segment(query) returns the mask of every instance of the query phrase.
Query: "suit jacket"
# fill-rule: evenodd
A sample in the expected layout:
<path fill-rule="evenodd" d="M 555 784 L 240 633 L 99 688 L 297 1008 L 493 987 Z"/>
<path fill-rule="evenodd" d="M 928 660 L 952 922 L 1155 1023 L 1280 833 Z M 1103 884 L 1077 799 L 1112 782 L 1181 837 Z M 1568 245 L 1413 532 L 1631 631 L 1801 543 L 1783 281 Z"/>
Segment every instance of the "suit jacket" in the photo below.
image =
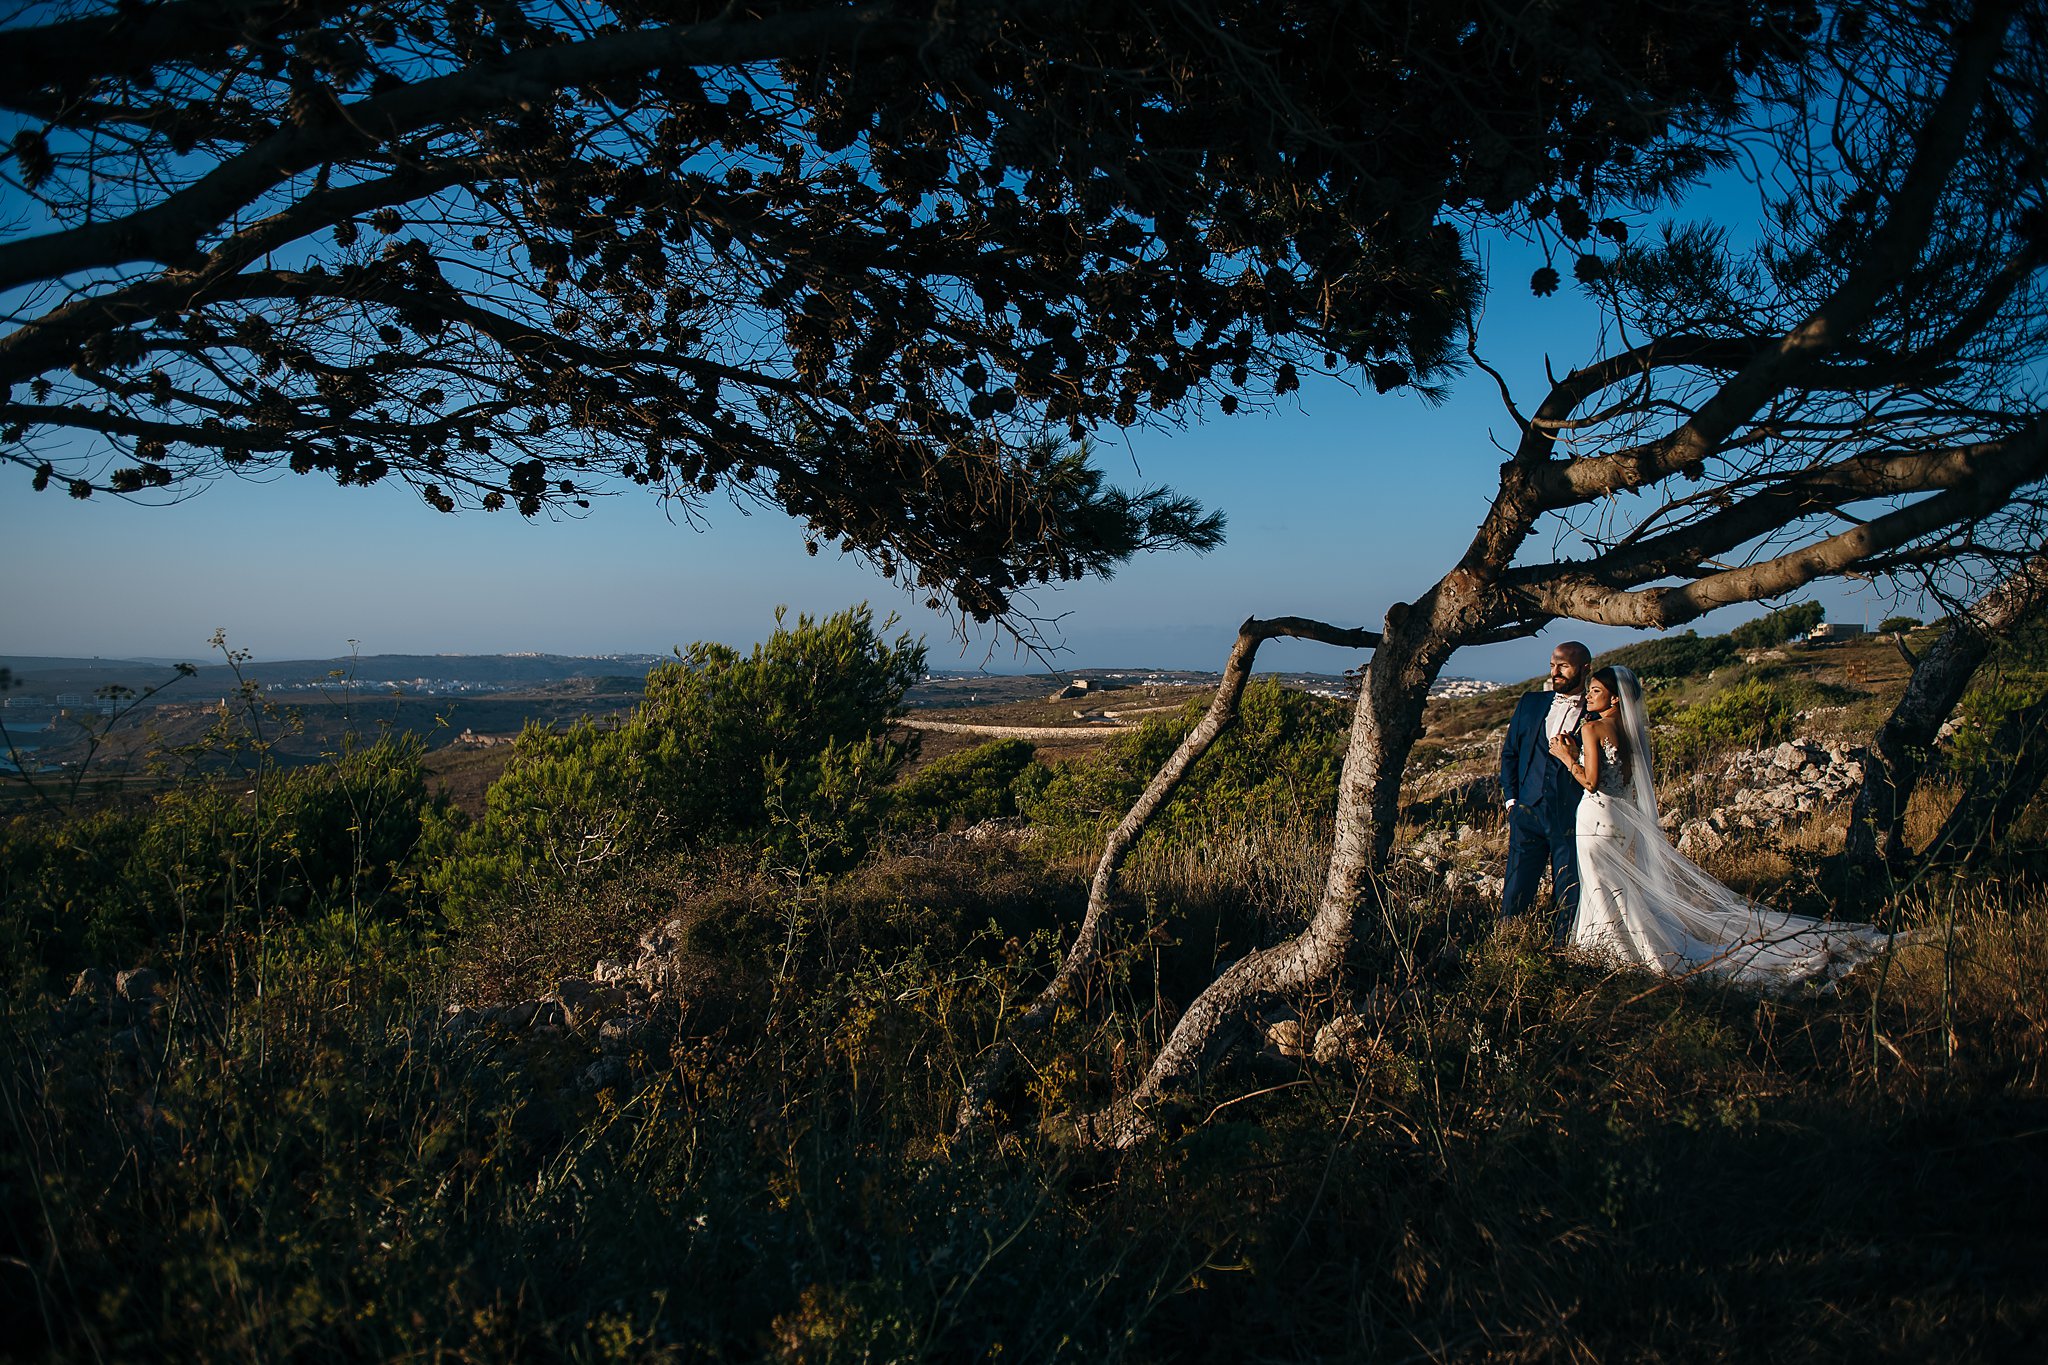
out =
<path fill-rule="evenodd" d="M 1501 754 L 1501 785 L 1504 800 L 1512 800 L 1540 818 L 1555 833 L 1573 832 L 1581 787 L 1549 752 L 1546 722 L 1554 694 L 1545 690 L 1526 694 L 1518 701 Z"/>

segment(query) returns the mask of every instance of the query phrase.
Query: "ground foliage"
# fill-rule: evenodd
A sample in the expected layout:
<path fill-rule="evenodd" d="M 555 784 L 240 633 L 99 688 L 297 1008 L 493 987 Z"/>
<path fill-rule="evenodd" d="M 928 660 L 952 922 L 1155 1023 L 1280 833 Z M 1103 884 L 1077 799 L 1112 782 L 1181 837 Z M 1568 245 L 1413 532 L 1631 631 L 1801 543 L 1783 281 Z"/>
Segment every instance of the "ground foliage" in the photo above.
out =
<path fill-rule="evenodd" d="M 1281 809 L 1319 782 L 1337 734 L 1322 702 L 1260 686 L 1247 695 L 1245 736 L 1197 774 L 1152 857 L 1131 862 L 1133 902 L 1088 992 L 1027 1050 L 1000 1135 L 963 1145 L 949 1131 L 962 1079 L 1002 1016 L 1030 998 L 1079 908 L 1082 881 L 1051 828 L 1036 848 L 890 833 L 855 867 L 797 869 L 737 835 L 720 860 L 642 857 L 555 892 L 558 917 L 537 929 L 514 901 L 453 921 L 435 918 L 414 748 L 376 743 L 272 782 L 276 825 L 258 825 L 247 791 L 194 782 L 127 810 L 13 821 L 0 848 L 9 967 L 0 1179 L 0 1307 L 25 1358 L 617 1360 L 1326 1359 L 1410 1353 L 1475 1360 L 2015 1360 L 2048 1326 L 2038 1267 L 2048 1212 L 2036 1173 L 2048 1103 L 2048 901 L 2022 834 L 1985 875 L 1922 878 L 1858 909 L 1917 929 L 1919 941 L 1836 992 L 1768 1002 L 1558 957 L 1436 881 L 1395 871 L 1344 994 L 1295 1001 L 1309 1029 L 1342 1010 L 1361 1021 L 1348 1057 L 1298 1069 L 1244 1056 L 1217 1074 L 1170 1135 L 1117 1155 L 1076 1146 L 1070 1119 L 1126 1086 L 1232 945 L 1198 905 L 1256 919 L 1254 871 L 1229 865 L 1223 812 Z M 615 950 L 618 936 L 678 915 L 688 981 L 677 1016 L 593 1085 L 590 1044 L 571 1033 L 453 1035 L 434 1026 L 446 1000 L 519 999 Z M 991 746 L 918 798 L 915 829 L 1014 789 L 1014 752 Z M 79 961 L 157 966 L 170 989 L 155 1009 L 61 1000 Z M 181 869 L 242 868 L 171 917 L 173 876 L 142 850 L 176 845 Z M 1127 781 L 1132 754 L 1042 776 L 1037 794 Z M 259 828 L 273 850 L 257 901 L 245 847 Z M 386 810 L 369 840 L 333 812 Z M 1170 745 L 1182 717 L 1126 743 Z M 93 906 L 120 904 L 133 916 L 95 929 Z M 858 677 L 882 644 L 837 656 Z M 200 923 L 198 903 L 225 896 L 233 913 Z"/>
<path fill-rule="evenodd" d="M 1308 825 L 1328 821 L 1334 809 L 1348 717 L 1345 705 L 1281 686 L 1276 679 L 1261 679 L 1246 687 L 1235 724 L 1195 766 L 1148 828 L 1144 840 L 1156 845 L 1193 841 L 1250 825 Z M 1111 742 L 1100 757 L 1054 763 L 1045 777 L 1025 790 L 1022 810 L 1066 850 L 1091 850 L 1132 804 L 1199 719 L 1206 707 L 1197 699 L 1172 716 L 1152 718 Z"/>
<path fill-rule="evenodd" d="M 891 640 L 865 606 L 817 620 L 778 621 L 768 640 L 746 656 L 719 644 L 699 642 L 648 675 L 642 703 L 620 723 L 580 722 L 563 731 L 528 725 L 505 772 L 487 791 L 484 816 L 472 825 L 456 818 L 432 832 L 448 852 L 433 880 L 458 919 L 518 896 L 595 882 L 618 868 L 656 855 L 740 846 L 756 848 L 766 857 L 822 869 L 856 861 L 887 808 L 886 788 L 903 754 L 883 732 L 924 665 L 923 647 L 902 634 Z"/>
<path fill-rule="evenodd" d="M 1037 774 L 1033 748 L 1027 741 L 1009 737 L 928 762 L 890 794 L 890 821 L 894 827 L 909 832 L 944 830 L 1017 816 L 1019 788 L 1028 773 Z"/>
<path fill-rule="evenodd" d="M 1700 636 L 1694 630 L 1635 643 L 1595 656 L 1592 667 L 1628 667 L 1647 684 L 1684 681 L 1706 674 L 1735 660 L 1740 652 L 1731 635 Z"/>

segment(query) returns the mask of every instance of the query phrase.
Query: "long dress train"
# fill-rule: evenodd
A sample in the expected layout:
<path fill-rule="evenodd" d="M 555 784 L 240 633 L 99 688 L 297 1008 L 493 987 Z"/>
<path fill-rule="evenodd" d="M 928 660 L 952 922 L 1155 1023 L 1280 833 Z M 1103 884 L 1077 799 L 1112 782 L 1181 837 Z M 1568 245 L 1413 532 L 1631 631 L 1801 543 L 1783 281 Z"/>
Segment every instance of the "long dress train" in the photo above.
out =
<path fill-rule="evenodd" d="M 1885 930 L 1870 924 L 1826 922 L 1781 911 L 1743 896 L 1679 854 L 1659 827 L 1639 685 L 1628 670 L 1617 668 L 1626 756 L 1610 742 L 1603 743 L 1598 789 L 1585 795 L 1578 809 L 1576 845 L 1581 895 L 1570 941 L 1576 946 L 1668 975 L 1707 974 L 1754 990 L 1781 991 L 1806 982 L 1832 979 L 1884 950 L 1893 939 Z"/>

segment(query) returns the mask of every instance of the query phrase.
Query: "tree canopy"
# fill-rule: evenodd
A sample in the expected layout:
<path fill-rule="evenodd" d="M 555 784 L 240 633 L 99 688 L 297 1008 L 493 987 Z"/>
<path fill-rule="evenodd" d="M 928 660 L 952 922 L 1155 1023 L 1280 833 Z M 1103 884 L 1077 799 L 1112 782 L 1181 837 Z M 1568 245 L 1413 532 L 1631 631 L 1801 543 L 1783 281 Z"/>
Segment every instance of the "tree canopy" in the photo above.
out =
<path fill-rule="evenodd" d="M 1717 154 L 1700 130 L 1733 109 L 1745 82 L 1793 60 L 1814 16 L 1795 0 L 1507 7 L 1485 0 L 1337 4 L 1259 0 L 939 0 L 935 3 L 469 0 L 88 0 L 27 10 L 0 42 L 10 220 L 0 236 L 8 331 L 0 340 L 0 452 L 46 488 L 169 496 L 228 469 L 320 470 L 346 485 L 401 478 L 438 509 L 570 506 L 624 482 L 691 504 L 721 492 L 770 504 L 980 618 L 1006 613 L 1018 585 L 1103 571 L 1141 548 L 1215 543 L 1221 521 L 1166 491 L 1111 488 L 1075 445 L 1094 427 L 1272 400 L 1315 365 L 1385 388 L 1428 383 L 1447 366 L 1480 286 L 1462 232 L 1506 217 L 1572 251 L 1624 236 L 1603 206 L 1678 184 Z"/>
<path fill-rule="evenodd" d="M 2032 584 L 2047 522 L 2048 420 L 2040 362 L 2048 340 L 2047 11 L 2015 0 L 1958 5 L 1842 5 L 1746 126 L 1726 130 L 1759 151 L 1768 214 L 1747 242 L 1718 227 L 1681 224 L 1578 271 L 1610 319 L 1601 355 L 1551 381 L 1533 409 L 1518 408 L 1505 377 L 1493 372 L 1518 433 L 1486 515 L 1458 562 L 1412 601 L 1391 604 L 1379 632 L 1347 632 L 1372 650 L 1356 704 L 1322 898 L 1300 935 L 1240 957 L 1188 1005 L 1141 1082 L 1089 1125 L 1095 1136 L 1123 1144 L 1150 1130 L 1148 1107 L 1204 1072 L 1270 999 L 1314 986 L 1341 970 L 1369 884 L 1387 867 L 1402 812 L 1402 788 L 1431 685 L 1459 648 L 1528 634 L 1561 619 L 1667 629 L 1729 604 L 1782 597 L 1823 576 L 1916 577 L 1945 592 L 1990 577 Z M 1097 951 L 1106 876 L 1205 747 L 1231 722 L 1253 650 L 1268 635 L 1339 631 L 1246 621 L 1211 710 L 1105 843 L 1087 917 L 1058 974 L 1017 1028 L 1043 1027 Z M 961 1109 L 972 1123 L 988 1083 L 977 1083 Z M 2004 594 L 2013 602 L 2037 600 L 2029 586 Z M 1539 271 L 1538 292 L 1559 282 Z M 1005 1051 L 983 1073 L 999 1076 Z"/>
<path fill-rule="evenodd" d="M 2039 362 L 2048 345 L 2048 17 L 2039 6 L 1988 0 L 1967 6 L 1856 5 L 1831 16 L 1810 63 L 1752 131 L 1768 159 L 1763 221 L 1748 235 L 1721 223 L 1682 221 L 1622 248 L 1592 285 L 1613 316 L 1605 352 L 1557 381 L 1532 411 L 1515 413 L 1521 441 L 1466 566 L 1499 588 L 1500 616 L 1531 627 L 1559 617 L 1656 629 L 1682 623 L 1722 605 L 1781 597 L 1824 575 L 1887 577 L 1965 599 L 2039 549 L 2045 529 L 2042 481 L 2048 474 L 2048 396 Z M 1506 564 L 1540 523 L 1586 555 Z"/>

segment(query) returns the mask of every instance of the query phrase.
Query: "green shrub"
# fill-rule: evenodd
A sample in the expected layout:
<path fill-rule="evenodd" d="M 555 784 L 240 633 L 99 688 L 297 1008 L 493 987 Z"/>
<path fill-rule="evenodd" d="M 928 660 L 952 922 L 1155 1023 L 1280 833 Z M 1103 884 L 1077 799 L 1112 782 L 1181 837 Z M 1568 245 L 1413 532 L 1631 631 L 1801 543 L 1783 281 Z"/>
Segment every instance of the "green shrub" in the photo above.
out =
<path fill-rule="evenodd" d="M 809 868 L 843 865 L 856 858 L 883 814 L 886 786 L 902 756 L 882 733 L 923 666 L 924 650 L 907 636 L 881 639 L 870 611 L 863 606 L 817 621 L 803 615 L 745 656 L 723 645 L 700 642 L 648 676 L 644 701 L 621 723 L 582 721 L 562 732 L 531 725 L 519 736 L 510 765 L 488 791 L 483 815 L 474 825 L 444 824 L 435 834 L 444 859 L 433 880 L 457 922 L 512 893 L 605 875 L 651 853 L 738 846 Z"/>
<path fill-rule="evenodd" d="M 892 797 L 889 820 L 893 827 L 907 831 L 955 828 L 1018 814 L 1018 779 L 1033 765 L 1034 748 L 1022 739 L 1006 738 L 937 759 L 896 788 Z"/>
<path fill-rule="evenodd" d="M 1735 627 L 1727 637 L 1735 647 L 1746 650 L 1768 649 L 1808 633 L 1824 619 L 1825 607 L 1818 602 L 1806 602 L 1786 607 Z"/>
<path fill-rule="evenodd" d="M 151 941 L 154 905 L 149 889 L 131 876 L 147 819 L 135 813 L 104 811 L 62 821 L 23 814 L 0 825 L 0 951 L 4 951 L 11 989 L 37 985 L 44 973 L 70 974 L 88 965 L 140 961 Z"/>
<path fill-rule="evenodd" d="M 1350 716 L 1343 704 L 1284 688 L 1270 678 L 1247 686 L 1237 722 L 1198 762 L 1147 830 L 1145 841 L 1154 846 L 1200 839 L 1229 828 L 1245 829 L 1323 819 L 1333 811 Z M 1204 713 L 1204 704 L 1192 701 L 1175 716 L 1154 718 L 1110 743 L 1098 758 L 1056 763 L 1048 779 L 1019 785 L 1021 813 L 1053 833 L 1059 846 L 1081 852 L 1121 818 Z"/>
<path fill-rule="evenodd" d="M 1920 628 L 1924 623 L 1918 618 L 1905 615 L 1895 615 L 1884 619 L 1877 627 L 1877 634 L 1902 634 Z"/>
<path fill-rule="evenodd" d="M 1682 680 L 1706 674 L 1736 658 L 1738 652 L 1733 641 L 1727 636 L 1701 637 L 1689 630 L 1682 635 L 1638 642 L 1604 653 L 1593 660 L 1594 667 L 1620 666 L 1629 668 L 1642 679 Z"/>
<path fill-rule="evenodd" d="M 1952 741 L 1953 765 L 1960 771 L 1970 771 L 2015 755 L 2001 751 L 2001 739 L 2010 740 L 2013 736 L 2002 734 L 2014 719 L 2048 698 L 2048 676 L 2029 672 L 2015 672 L 1981 678 L 1960 701 L 1954 715 L 1958 723 Z"/>
<path fill-rule="evenodd" d="M 1777 685 L 1767 678 L 1752 676 L 1700 703 L 1669 712 L 1670 732 L 1663 744 L 1663 758 L 1677 766 L 1693 766 L 1722 750 L 1755 748 L 1777 744 L 1794 737 L 1800 700 L 1794 689 Z"/>
<path fill-rule="evenodd" d="M 396 735 L 349 747 L 326 762 L 286 770 L 261 762 L 253 774 L 190 777 L 138 808 L 58 817 L 18 817 L 0 832 L 0 900 L 5 906 L 3 935 L 14 962 L 61 975 L 87 966 L 153 961 L 179 943 L 217 943 L 223 932 L 341 914 L 353 924 L 410 917 L 420 902 L 413 893 L 423 826 L 440 808 L 425 788 L 424 745 L 415 735 Z"/>
<path fill-rule="evenodd" d="M 386 735 L 366 747 L 350 743 L 328 761 L 280 772 L 270 794 L 273 856 L 277 861 L 277 903 L 294 910 L 339 909 L 380 918 L 404 915 L 411 904 L 405 893 L 424 818 L 436 805 L 425 787 L 425 743 L 415 734 Z"/>

